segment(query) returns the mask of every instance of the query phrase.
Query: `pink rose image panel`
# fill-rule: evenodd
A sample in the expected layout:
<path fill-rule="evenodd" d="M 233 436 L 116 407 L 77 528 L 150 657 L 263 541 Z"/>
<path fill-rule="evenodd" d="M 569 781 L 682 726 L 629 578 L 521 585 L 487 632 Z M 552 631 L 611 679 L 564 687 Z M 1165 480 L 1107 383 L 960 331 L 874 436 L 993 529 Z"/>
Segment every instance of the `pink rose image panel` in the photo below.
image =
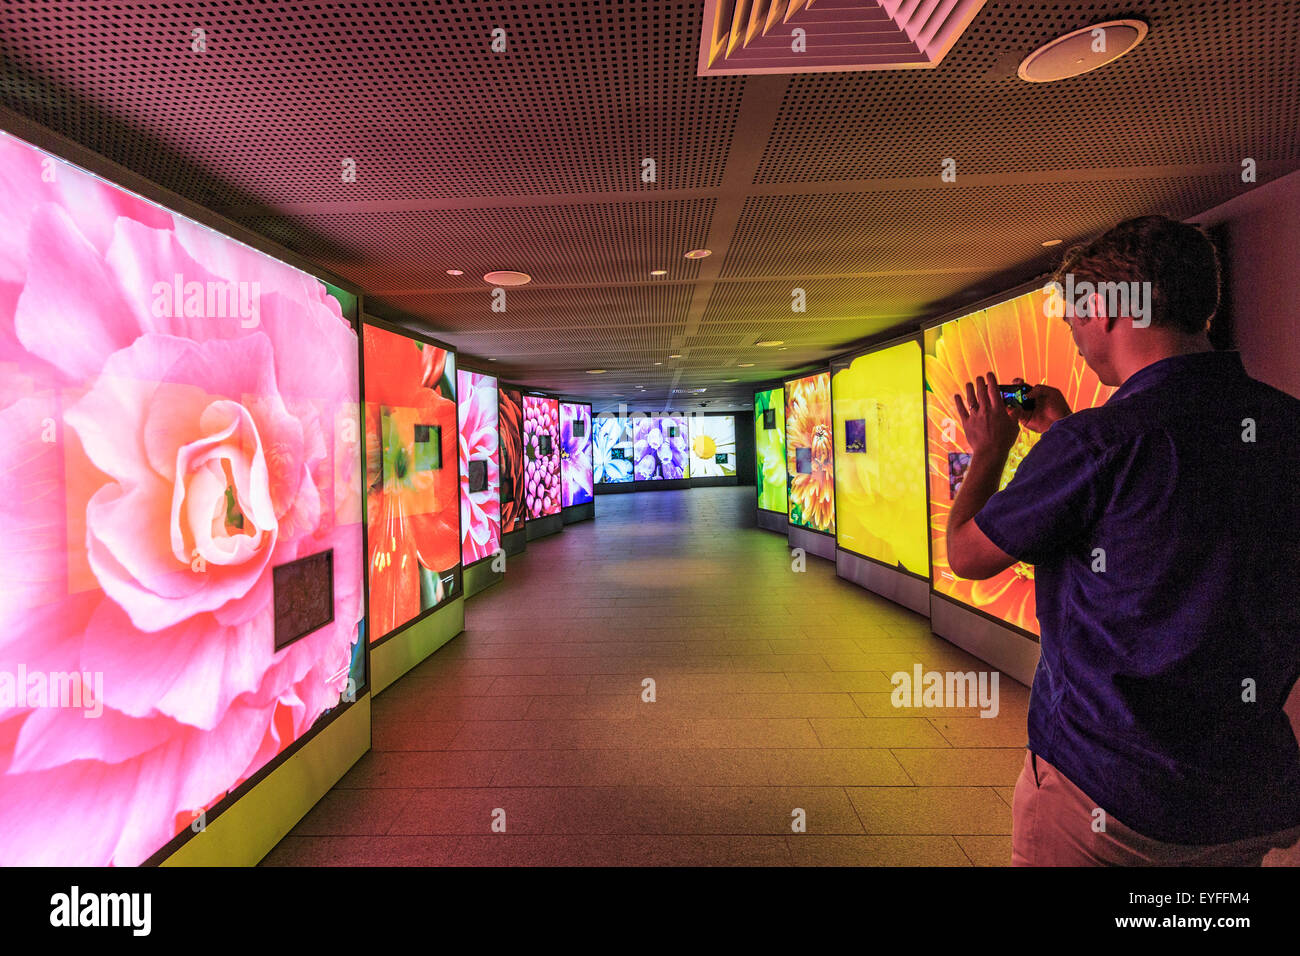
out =
<path fill-rule="evenodd" d="M 0 506 L 8 528 L 0 549 L 0 862 L 43 865 L 136 865 L 157 854 L 203 813 L 210 819 L 230 792 L 261 771 L 364 685 L 358 333 L 325 283 L 5 135 L 0 138 L 0 455 Z"/>

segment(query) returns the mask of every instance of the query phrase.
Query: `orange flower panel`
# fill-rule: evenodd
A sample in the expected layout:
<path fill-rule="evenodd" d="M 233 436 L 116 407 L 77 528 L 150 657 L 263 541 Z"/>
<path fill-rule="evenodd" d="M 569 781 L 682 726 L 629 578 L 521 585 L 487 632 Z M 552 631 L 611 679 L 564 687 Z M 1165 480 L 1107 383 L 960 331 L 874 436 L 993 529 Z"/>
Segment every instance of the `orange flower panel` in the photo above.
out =
<path fill-rule="evenodd" d="M 937 592 L 1036 635 L 1040 633 L 1035 608 L 1033 567 L 1019 562 L 991 579 L 976 582 L 959 578 L 951 571 L 946 552 L 946 528 L 956 475 L 950 479 L 950 467 L 960 474 L 961 456 L 970 452 L 953 399 L 974 377 L 992 370 L 1001 383 L 1019 377 L 1031 384 L 1047 384 L 1060 388 L 1073 410 L 1102 405 L 1115 389 L 1103 386 L 1078 353 L 1066 322 L 1048 316 L 1046 293 L 1036 290 L 925 331 L 926 422 L 933 585 Z M 1024 429 L 1009 456 L 999 487 L 1006 487 L 1017 467 L 1039 436 Z"/>

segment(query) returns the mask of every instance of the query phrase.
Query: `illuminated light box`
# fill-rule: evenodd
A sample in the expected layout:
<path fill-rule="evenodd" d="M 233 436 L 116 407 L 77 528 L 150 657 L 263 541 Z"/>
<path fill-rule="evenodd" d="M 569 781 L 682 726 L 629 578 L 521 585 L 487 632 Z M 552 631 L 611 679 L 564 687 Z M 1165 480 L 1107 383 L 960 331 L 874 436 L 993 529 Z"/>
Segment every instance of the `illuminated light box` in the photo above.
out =
<path fill-rule="evenodd" d="M 785 435 L 788 478 L 788 515 L 791 526 L 834 535 L 836 528 L 833 429 L 829 371 L 786 382 L 785 390 Z"/>
<path fill-rule="evenodd" d="M 527 516 L 525 503 L 526 483 L 526 459 L 523 443 L 523 398 L 520 390 L 500 385 L 499 395 L 500 519 L 501 535 L 511 534 L 523 528 Z"/>
<path fill-rule="evenodd" d="M 497 379 L 493 376 L 461 368 L 457 374 L 460 477 L 460 526 L 462 563 L 467 566 L 492 556 L 499 549 L 501 536 L 499 402 Z"/>
<path fill-rule="evenodd" d="M 735 416 L 710 416 L 694 415 L 689 420 L 689 473 L 692 478 L 734 476 L 736 472 Z"/>
<path fill-rule="evenodd" d="M 195 836 L 197 820 L 213 824 L 304 742 L 327 730 L 366 690 L 363 620 L 362 436 L 354 296 L 0 132 L 5 199 L 0 204 L 0 505 L 7 529 L 0 541 L 0 767 L 0 861 L 13 866 L 130 866 L 163 859 Z"/>
<path fill-rule="evenodd" d="M 926 407 L 930 525 L 933 589 L 939 594 L 1036 637 L 1039 631 L 1035 608 L 1033 567 L 1019 562 L 988 581 L 959 579 L 949 568 L 946 551 L 946 524 L 953 499 L 968 464 L 970 452 L 952 396 L 965 393 L 965 384 L 991 369 L 1002 384 L 1019 377 L 1032 384 L 1047 384 L 1060 388 L 1073 411 L 1102 405 L 1114 389 L 1102 385 L 1080 356 L 1065 320 L 1046 316 L 1047 296 L 1042 290 L 1035 290 L 933 327 L 924 332 Z M 1000 489 L 1010 481 L 1018 465 L 1039 436 L 1022 428 L 1000 480 Z"/>
<path fill-rule="evenodd" d="M 852 358 L 847 365 L 834 369 L 832 382 L 835 443 L 834 473 L 838 547 L 923 578 L 929 575 L 922 349 L 919 341 L 914 339 Z"/>
<path fill-rule="evenodd" d="M 524 495 L 527 519 L 534 519 L 559 513 L 561 508 L 561 479 L 559 425 L 559 403 L 557 399 L 532 395 L 523 395 L 523 441 L 525 453 L 525 484 Z"/>
<path fill-rule="evenodd" d="M 596 416 L 593 427 L 593 459 L 594 479 L 596 484 L 632 482 L 633 478 L 633 453 L 634 443 L 631 419 L 617 415 L 607 415 L 603 413 Z"/>
<path fill-rule="evenodd" d="M 671 480 L 689 477 L 687 429 L 685 418 L 670 416 L 634 417 L 634 476 L 637 481 Z"/>
<path fill-rule="evenodd" d="M 381 641 L 456 596 L 461 564 L 458 433 L 455 356 L 447 350 L 367 321 L 364 330 L 365 403 L 367 451 L 367 493 L 371 642 Z"/>
<path fill-rule="evenodd" d="M 561 503 L 564 508 L 588 503 L 594 501 L 593 472 L 593 454 L 591 428 L 591 406 L 583 403 L 561 402 L 560 407 L 561 459 Z"/>
<path fill-rule="evenodd" d="M 785 412 L 784 389 L 779 387 L 754 393 L 754 413 L 756 448 L 756 470 L 757 502 L 760 510 L 787 515 L 787 468 L 785 442 Z"/>

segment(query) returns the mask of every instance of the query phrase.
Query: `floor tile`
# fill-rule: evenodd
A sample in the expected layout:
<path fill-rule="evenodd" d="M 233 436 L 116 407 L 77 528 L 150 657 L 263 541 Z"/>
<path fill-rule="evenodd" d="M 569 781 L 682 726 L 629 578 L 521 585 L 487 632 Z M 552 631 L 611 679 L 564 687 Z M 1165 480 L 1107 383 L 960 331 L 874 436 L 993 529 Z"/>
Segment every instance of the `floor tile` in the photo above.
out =
<path fill-rule="evenodd" d="M 836 577 L 833 563 L 815 558 L 794 575 L 785 538 L 753 528 L 753 488 L 714 488 L 600 497 L 596 519 L 533 542 L 511 559 L 505 581 L 466 601 L 466 630 L 372 701 L 372 748 L 266 858 L 264 865 L 523 866 L 986 866 L 1009 862 L 1011 797 L 1022 761 L 1029 691 L 1000 674 L 997 718 L 981 718 L 978 708 L 894 708 L 891 674 L 913 670 L 982 671 L 988 667 L 930 632 L 927 619 Z M 646 677 L 655 680 L 655 702 L 642 700 Z M 504 812 L 504 833 L 492 828 Z"/>
<path fill-rule="evenodd" d="M 1011 809 L 988 787 L 874 787 L 847 789 L 867 833 L 898 834 L 1010 834 Z"/>

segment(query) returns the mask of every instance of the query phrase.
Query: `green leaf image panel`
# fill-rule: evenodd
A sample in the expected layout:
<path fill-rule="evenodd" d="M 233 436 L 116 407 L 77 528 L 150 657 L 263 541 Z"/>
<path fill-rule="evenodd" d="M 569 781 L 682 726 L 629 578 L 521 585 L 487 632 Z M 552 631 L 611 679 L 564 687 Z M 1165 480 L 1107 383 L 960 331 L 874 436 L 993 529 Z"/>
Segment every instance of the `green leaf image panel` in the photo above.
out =
<path fill-rule="evenodd" d="M 754 401 L 754 423 L 755 431 L 757 508 L 785 514 L 787 510 L 787 474 L 785 440 L 785 412 L 784 389 L 780 387 L 756 393 Z"/>

